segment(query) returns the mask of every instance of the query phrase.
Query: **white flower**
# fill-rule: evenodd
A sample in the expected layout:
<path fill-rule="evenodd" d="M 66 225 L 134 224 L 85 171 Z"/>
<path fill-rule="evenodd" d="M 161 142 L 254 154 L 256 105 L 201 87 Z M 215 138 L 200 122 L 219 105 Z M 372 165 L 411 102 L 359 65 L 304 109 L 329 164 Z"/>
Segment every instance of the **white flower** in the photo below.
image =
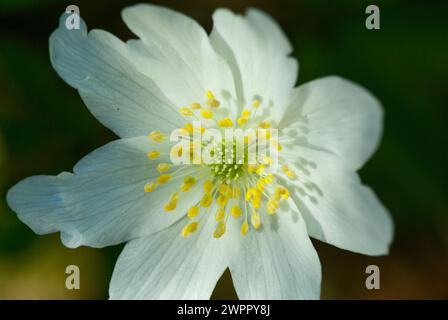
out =
<path fill-rule="evenodd" d="M 369 255 L 386 254 L 392 237 L 392 223 L 387 212 L 370 189 L 362 184 L 356 172 L 374 152 L 381 134 L 382 112 L 378 101 L 364 89 L 353 83 L 337 77 L 322 78 L 295 88 L 298 69 L 297 61 L 289 56 L 292 50 L 290 43 L 275 22 L 264 13 L 251 8 L 244 17 L 221 8 L 213 14 L 214 27 L 210 36 L 192 19 L 174 11 L 153 5 L 138 5 L 123 10 L 124 23 L 140 38 L 125 43 L 105 31 L 93 30 L 88 33 L 84 22 L 79 30 L 66 30 L 64 14 L 58 28 L 50 38 L 51 61 L 58 74 L 78 91 L 90 111 L 121 138 L 91 153 L 76 164 L 72 173 L 64 172 L 57 176 L 36 176 L 25 179 L 8 192 L 8 203 L 22 221 L 40 235 L 60 231 L 63 244 L 69 247 L 87 246 L 101 247 L 128 242 L 117 263 L 110 285 L 110 298 L 115 299 L 209 298 L 217 281 L 226 268 L 230 268 L 238 296 L 243 299 L 314 299 L 320 296 L 321 266 L 309 236 L 345 249 Z M 278 148 L 281 169 L 272 173 L 267 165 L 239 165 L 233 172 L 223 165 L 175 165 L 170 162 L 170 154 L 176 153 L 166 136 L 178 127 L 190 133 L 192 119 L 202 119 L 204 128 L 249 127 L 279 128 Z"/>

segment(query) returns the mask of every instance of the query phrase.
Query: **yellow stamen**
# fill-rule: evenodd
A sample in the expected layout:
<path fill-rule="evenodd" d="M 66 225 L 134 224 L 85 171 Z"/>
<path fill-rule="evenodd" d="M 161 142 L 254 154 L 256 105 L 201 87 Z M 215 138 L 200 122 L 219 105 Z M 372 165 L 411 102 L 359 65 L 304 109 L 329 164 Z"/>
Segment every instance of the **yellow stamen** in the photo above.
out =
<path fill-rule="evenodd" d="M 246 220 L 241 226 L 241 232 L 244 237 L 248 232 L 249 228 L 249 225 Z"/>
<path fill-rule="evenodd" d="M 154 131 L 149 134 L 149 138 L 156 142 L 160 142 L 159 143 L 165 140 L 166 137 L 165 136 L 162 132 L 158 131 Z"/>
<path fill-rule="evenodd" d="M 171 175 L 169 174 L 164 174 L 160 175 L 157 179 L 157 183 L 159 184 L 163 184 L 167 182 L 171 179 Z"/>
<path fill-rule="evenodd" d="M 204 192 L 207 194 L 211 194 L 212 191 L 214 187 L 213 182 L 210 180 L 206 180 L 204 183 Z"/>
<path fill-rule="evenodd" d="M 157 185 L 157 184 L 153 182 L 148 182 L 150 183 L 145 184 L 144 191 L 148 193 L 149 193 L 155 190 Z"/>
<path fill-rule="evenodd" d="M 172 211 L 176 208 L 177 204 L 177 200 L 173 199 L 171 199 L 166 205 L 165 203 L 164 210 L 167 211 Z"/>
<path fill-rule="evenodd" d="M 236 205 L 235 205 L 231 208 L 230 212 L 233 217 L 237 218 L 241 215 L 242 211 L 240 207 Z"/>
<path fill-rule="evenodd" d="M 239 119 L 238 117 L 237 123 L 241 126 L 245 125 L 247 122 L 247 118 L 241 117 Z"/>
<path fill-rule="evenodd" d="M 195 102 L 191 104 L 190 107 L 192 109 L 197 110 L 195 109 L 199 109 L 201 108 L 201 104 L 196 102 Z"/>
<path fill-rule="evenodd" d="M 220 195 L 219 197 L 218 195 L 217 201 L 216 199 L 218 205 L 222 207 L 226 205 L 228 201 L 228 197 L 224 195 Z"/>
<path fill-rule="evenodd" d="M 220 221 L 224 218 L 225 214 L 225 212 L 224 208 L 218 208 L 215 214 L 215 219 L 216 221 Z"/>
<path fill-rule="evenodd" d="M 194 129 L 192 124 L 191 123 L 187 123 L 184 125 L 184 129 L 189 133 L 192 134 Z"/>
<path fill-rule="evenodd" d="M 215 99 L 215 97 L 212 91 L 208 90 L 206 93 L 207 100 L 208 99 Z"/>
<path fill-rule="evenodd" d="M 170 169 L 171 165 L 167 163 L 159 163 L 157 167 L 157 170 L 161 173 L 168 171 Z"/>
<path fill-rule="evenodd" d="M 278 198 L 288 199 L 290 196 L 289 191 L 286 187 L 280 186 L 276 188 L 275 192 L 276 196 L 278 193 Z"/>
<path fill-rule="evenodd" d="M 283 150 L 282 149 L 282 146 L 281 145 L 278 141 L 274 140 L 271 141 L 271 142 L 274 148 L 275 148 L 279 151 Z"/>
<path fill-rule="evenodd" d="M 207 91 L 206 94 L 207 99 L 206 104 L 210 107 L 217 108 L 221 105 L 220 104 L 219 100 L 216 99 L 214 95 L 211 91 Z"/>
<path fill-rule="evenodd" d="M 271 215 L 276 213 L 277 210 L 279 206 L 278 202 L 274 199 L 270 199 L 267 203 L 267 213 Z"/>
<path fill-rule="evenodd" d="M 218 125 L 221 127 L 233 127 L 233 125 L 234 125 L 232 120 L 228 117 L 225 118 L 218 121 Z"/>
<path fill-rule="evenodd" d="M 178 157 L 182 157 L 183 151 L 183 146 L 181 145 L 176 145 L 172 147 L 170 151 L 170 154 L 172 158 Z"/>
<path fill-rule="evenodd" d="M 196 231 L 198 226 L 198 222 L 191 222 L 185 226 L 184 226 L 181 233 L 183 237 L 185 237 L 189 236 L 189 234 L 194 232 Z"/>
<path fill-rule="evenodd" d="M 228 185 L 224 184 L 222 184 L 219 188 L 219 190 L 218 190 L 221 194 L 226 195 L 229 191 L 230 187 Z"/>
<path fill-rule="evenodd" d="M 251 115 L 251 111 L 246 109 L 242 111 L 242 117 L 247 118 Z"/>
<path fill-rule="evenodd" d="M 184 107 L 185 108 L 180 108 L 179 111 L 182 115 L 187 116 L 191 116 L 195 114 L 188 108 Z"/>
<path fill-rule="evenodd" d="M 190 188 L 196 184 L 196 178 L 189 176 L 185 178 L 184 181 L 183 186 L 182 184 L 181 189 L 183 192 L 187 192 Z"/>
<path fill-rule="evenodd" d="M 201 112 L 200 111 L 202 117 L 206 119 L 210 119 L 213 118 L 213 111 L 209 109 L 202 109 Z"/>
<path fill-rule="evenodd" d="M 253 211 L 251 215 L 251 223 L 253 227 L 257 230 L 260 228 L 261 224 L 261 218 L 258 212 L 254 211 Z"/>
<path fill-rule="evenodd" d="M 148 158 L 150 158 L 152 160 L 156 159 L 160 156 L 160 152 L 159 152 L 155 150 L 151 151 L 147 153 Z"/>
<path fill-rule="evenodd" d="M 224 234 L 226 230 L 226 226 L 225 223 L 221 222 L 220 222 L 216 228 L 213 235 L 215 239 L 216 238 L 219 238 Z"/>
<path fill-rule="evenodd" d="M 258 130 L 257 133 L 258 138 L 268 140 L 272 137 L 271 136 L 270 130 L 266 130 L 264 129 L 262 130 Z"/>
<path fill-rule="evenodd" d="M 257 108 L 261 105 L 261 101 L 257 99 L 253 101 L 252 106 L 252 107 Z"/>
<path fill-rule="evenodd" d="M 256 169 L 256 173 L 259 175 L 263 175 L 265 171 L 265 169 L 266 169 L 264 165 L 258 165 Z"/>
<path fill-rule="evenodd" d="M 261 201 L 261 197 L 259 196 L 257 196 L 253 198 L 251 202 L 252 206 L 256 209 L 258 209 L 260 207 Z"/>
<path fill-rule="evenodd" d="M 256 172 L 257 168 L 257 165 L 253 164 L 249 164 L 248 167 L 248 171 L 249 173 L 253 173 Z"/>
<path fill-rule="evenodd" d="M 262 121 L 264 122 L 259 123 L 259 127 L 263 129 L 269 129 L 270 127 L 270 122 L 266 121 Z"/>
<path fill-rule="evenodd" d="M 289 172 L 286 172 L 287 177 L 289 177 L 289 178 L 294 180 L 294 178 L 295 180 L 297 176 L 296 176 L 295 172 L 291 171 L 287 171 Z"/>
<path fill-rule="evenodd" d="M 187 212 L 187 216 L 191 219 L 195 217 L 199 214 L 200 210 L 201 209 L 197 206 L 192 206 L 194 207 L 189 208 Z"/>
<path fill-rule="evenodd" d="M 206 194 L 203 195 L 203 197 L 200 202 L 201 204 L 201 206 L 205 207 L 209 207 L 212 203 L 213 199 L 211 195 L 206 193 Z"/>

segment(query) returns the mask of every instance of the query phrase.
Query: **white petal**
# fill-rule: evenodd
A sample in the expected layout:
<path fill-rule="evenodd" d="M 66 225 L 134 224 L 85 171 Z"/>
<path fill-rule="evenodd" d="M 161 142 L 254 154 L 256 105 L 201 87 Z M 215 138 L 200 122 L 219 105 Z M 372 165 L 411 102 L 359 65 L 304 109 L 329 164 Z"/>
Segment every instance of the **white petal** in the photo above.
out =
<path fill-rule="evenodd" d="M 57 176 L 34 176 L 21 181 L 8 192 L 7 199 L 9 206 L 17 213 L 19 218 L 37 233 L 42 234 L 60 231 L 64 244 L 69 247 L 84 245 L 99 247 L 117 244 L 136 237 L 150 234 L 170 225 L 184 215 L 186 209 L 200 199 L 199 183 L 186 194 L 180 194 L 176 211 L 165 212 L 163 208 L 172 193 L 179 190 L 181 181 L 175 181 L 159 186 L 151 193 L 144 193 L 144 187 L 147 182 L 155 180 L 157 175 L 156 166 L 158 162 L 147 158 L 146 153 L 154 149 L 163 150 L 159 144 L 155 145 L 146 137 L 139 137 L 114 141 L 93 152 L 80 161 L 75 167 L 73 174 L 65 172 Z M 169 161 L 169 157 L 165 156 L 162 160 Z"/>
<path fill-rule="evenodd" d="M 122 41 L 107 32 L 99 30 L 93 30 L 88 35 L 86 26 L 83 21 L 80 29 L 68 30 L 65 25 L 66 14 L 61 16 L 59 28 L 50 36 L 50 52 L 52 65 L 58 73 L 65 81 L 78 90 L 90 111 L 106 126 L 122 137 L 129 137 L 145 135 L 155 129 L 162 128 L 167 131 L 171 130 L 183 124 L 181 116 L 176 112 L 174 107 L 151 79 L 138 71 L 131 60 L 125 45 Z"/>
<path fill-rule="evenodd" d="M 292 90 L 297 78 L 298 70 L 298 65 L 295 59 L 288 57 L 292 50 L 290 43 L 277 24 L 266 14 L 258 10 L 250 9 L 245 17 L 237 15 L 226 9 L 218 9 L 213 16 L 214 26 L 211 36 L 212 43 L 217 51 L 228 61 L 239 89 L 239 94 L 246 104 L 250 104 L 254 98 L 262 97 L 263 118 L 268 118 L 278 122 L 282 117 L 288 105 Z"/>
<path fill-rule="evenodd" d="M 280 125 L 283 128 L 293 128 L 304 133 L 307 141 L 311 145 L 331 151 L 342 158 L 355 169 L 359 169 L 373 153 L 378 145 L 382 131 L 382 123 L 383 113 L 379 101 L 365 89 L 350 81 L 337 77 L 328 77 L 318 79 L 298 87 L 295 91 L 292 102 L 285 117 Z"/>
<path fill-rule="evenodd" d="M 128 42 L 129 51 L 139 60 L 140 70 L 150 76 L 175 104 L 181 106 L 187 106 L 194 102 L 202 103 L 205 99 L 206 90 L 211 90 L 219 100 L 229 99 L 229 95 L 236 97 L 233 76 L 227 64 L 214 50 L 211 45 L 207 34 L 201 26 L 192 19 L 182 14 L 166 8 L 147 4 L 139 4 L 123 10 L 122 17 L 130 29 L 142 40 Z"/>
<path fill-rule="evenodd" d="M 344 159 L 329 153 L 304 147 L 302 147 L 289 154 L 288 166 L 297 173 L 297 179 L 285 183 L 289 190 L 307 224 L 308 233 L 313 237 L 341 248 L 355 252 L 371 255 L 381 255 L 387 253 L 393 236 L 393 224 L 388 212 L 369 188 L 362 185 L 358 176 L 353 170 L 345 165 Z"/>
<path fill-rule="evenodd" d="M 117 262 L 110 285 L 109 293 L 111 299 L 209 299 L 218 280 L 227 266 L 227 258 L 223 251 L 225 240 L 212 238 L 215 225 L 213 214 L 208 214 L 201 221 L 196 232 L 191 234 L 187 238 L 181 237 L 181 229 L 188 223 L 187 219 L 183 219 L 172 226 L 153 235 L 133 240 L 126 245 Z"/>
<path fill-rule="evenodd" d="M 293 201 L 289 200 L 288 203 L 284 202 L 275 216 L 267 216 L 266 212 L 261 212 L 262 226 L 258 231 L 252 228 L 244 238 L 240 239 L 240 253 L 230 262 L 230 268 L 235 287 L 240 299 L 318 299 L 320 294 L 321 270 L 319 259 L 308 236 L 304 221 L 298 213 Z"/>

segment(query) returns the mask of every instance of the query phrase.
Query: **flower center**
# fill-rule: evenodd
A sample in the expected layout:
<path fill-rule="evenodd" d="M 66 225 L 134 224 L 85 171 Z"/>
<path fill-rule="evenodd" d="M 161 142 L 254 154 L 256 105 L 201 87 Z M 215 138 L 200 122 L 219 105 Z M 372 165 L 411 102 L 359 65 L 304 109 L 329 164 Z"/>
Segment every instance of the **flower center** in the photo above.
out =
<path fill-rule="evenodd" d="M 195 232 L 199 226 L 200 218 L 212 212 L 217 223 L 213 236 L 219 239 L 226 231 L 227 220 L 231 217 L 241 220 L 241 233 L 245 236 L 251 227 L 257 231 L 261 226 L 261 212 L 271 215 L 276 213 L 281 202 L 289 198 L 289 190 L 278 182 L 273 167 L 277 164 L 278 154 L 282 149 L 269 122 L 265 121 L 255 124 L 253 118 L 262 103 L 260 98 L 252 101 L 252 108 L 244 108 L 236 121 L 237 126 L 241 129 L 251 126 L 257 130 L 245 130 L 242 135 L 225 135 L 225 139 L 203 140 L 202 134 L 207 135 L 214 128 L 221 130 L 228 130 L 236 125 L 230 117 L 219 117 L 219 111 L 223 109 L 220 102 L 211 91 L 205 93 L 206 99 L 204 106 L 197 102 L 192 103 L 189 107 L 183 107 L 178 110 L 184 117 L 202 118 L 205 123 L 204 127 L 188 123 L 182 128 L 178 129 L 182 142 L 172 147 L 169 153 L 171 160 L 183 157 L 183 162 L 159 162 L 156 167 L 160 174 L 155 181 L 148 182 L 145 186 L 145 192 L 153 192 L 158 186 L 173 180 L 182 179 L 179 189 L 169 196 L 163 209 L 168 212 L 176 209 L 179 197 L 188 192 L 202 179 L 203 184 L 201 192 L 200 200 L 186 211 L 186 215 L 190 221 L 183 227 L 182 236 L 186 237 Z M 167 137 L 159 131 L 153 131 L 148 137 L 157 143 L 162 143 Z M 281 172 L 288 179 L 296 180 L 296 174 L 286 165 L 282 165 Z M 147 154 L 150 161 L 158 161 L 164 152 L 152 150 Z M 191 165 L 198 167 L 196 174 L 184 174 Z M 205 148 L 207 157 L 203 159 Z M 274 149 L 276 157 L 271 154 Z"/>

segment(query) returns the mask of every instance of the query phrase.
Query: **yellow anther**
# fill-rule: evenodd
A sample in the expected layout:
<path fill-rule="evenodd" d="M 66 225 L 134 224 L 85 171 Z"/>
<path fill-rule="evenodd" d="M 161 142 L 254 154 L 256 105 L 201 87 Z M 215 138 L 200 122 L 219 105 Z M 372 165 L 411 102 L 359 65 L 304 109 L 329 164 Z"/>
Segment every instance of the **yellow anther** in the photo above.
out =
<path fill-rule="evenodd" d="M 156 159 L 160 156 L 160 152 L 159 152 L 155 150 L 151 151 L 147 153 L 148 158 L 152 160 Z"/>
<path fill-rule="evenodd" d="M 261 139 L 269 140 L 271 137 L 271 135 L 270 130 L 260 129 L 262 130 L 257 130 L 257 137 Z"/>
<path fill-rule="evenodd" d="M 204 193 L 209 194 L 213 191 L 214 185 L 212 181 L 210 180 L 206 180 L 204 183 Z"/>
<path fill-rule="evenodd" d="M 224 195 L 223 196 L 222 194 L 218 196 L 217 200 L 216 200 L 218 205 L 222 207 L 223 207 L 227 204 L 228 200 L 228 197 Z"/>
<path fill-rule="evenodd" d="M 148 193 L 149 193 L 155 190 L 157 185 L 157 184 L 153 182 L 148 182 L 150 183 L 146 183 L 144 187 L 144 191 Z"/>
<path fill-rule="evenodd" d="M 228 117 L 225 118 L 218 121 L 218 125 L 221 127 L 233 127 L 233 125 L 234 125 L 232 120 Z"/>
<path fill-rule="evenodd" d="M 172 199 L 167 203 L 165 204 L 164 209 L 166 211 L 172 211 L 176 208 L 177 204 L 177 200 L 176 199 Z"/>
<path fill-rule="evenodd" d="M 225 212 L 224 208 L 218 208 L 215 214 L 215 219 L 216 221 L 220 221 L 224 218 L 225 214 Z"/>
<path fill-rule="evenodd" d="M 258 197 L 259 197 L 261 193 L 258 189 L 254 188 L 249 188 L 246 193 L 246 199 L 247 201 L 251 201 L 253 198 Z"/>
<path fill-rule="evenodd" d="M 257 108 L 261 105 L 261 101 L 257 99 L 253 101 L 252 106 L 252 107 Z"/>
<path fill-rule="evenodd" d="M 163 184 L 167 182 L 171 179 L 171 175 L 169 174 L 164 174 L 160 175 L 157 179 L 157 183 L 159 184 Z"/>
<path fill-rule="evenodd" d="M 277 210 L 279 206 L 279 203 L 274 199 L 270 199 L 267 203 L 267 213 L 271 215 L 276 213 Z"/>
<path fill-rule="evenodd" d="M 193 184 L 193 186 L 196 182 L 196 178 L 191 176 L 187 176 L 184 180 L 184 183 L 187 184 Z"/>
<path fill-rule="evenodd" d="M 241 117 L 237 120 L 238 125 L 242 126 L 246 124 L 247 122 L 247 118 Z"/>
<path fill-rule="evenodd" d="M 219 187 L 218 191 L 222 194 L 224 195 L 228 194 L 230 187 L 228 185 L 224 184 L 223 184 Z"/>
<path fill-rule="evenodd" d="M 295 172 L 294 172 L 290 170 L 289 171 L 285 173 L 288 178 L 289 176 L 289 178 L 294 180 L 294 178 L 295 180 L 297 176 L 296 176 Z"/>
<path fill-rule="evenodd" d="M 264 122 L 259 123 L 259 127 L 263 129 L 269 129 L 270 127 L 270 122 L 266 121 L 262 121 Z"/>
<path fill-rule="evenodd" d="M 210 194 L 204 194 L 200 202 L 202 207 L 208 207 L 212 204 L 213 198 Z"/>
<path fill-rule="evenodd" d="M 241 232 L 244 237 L 248 232 L 249 228 L 249 225 L 246 220 L 241 226 Z"/>
<path fill-rule="evenodd" d="M 215 97 L 212 91 L 208 90 L 205 95 L 206 95 L 206 98 L 209 99 L 215 99 Z"/>
<path fill-rule="evenodd" d="M 195 217 L 199 214 L 200 210 L 201 209 L 197 206 L 192 206 L 194 207 L 189 208 L 187 212 L 187 216 L 191 219 Z"/>
<path fill-rule="evenodd" d="M 251 112 L 250 110 L 244 109 L 242 112 L 242 117 L 246 118 L 250 117 L 251 113 Z"/>
<path fill-rule="evenodd" d="M 191 104 L 190 107 L 192 109 L 197 110 L 195 109 L 199 109 L 201 108 L 201 104 L 196 102 L 195 102 Z"/>
<path fill-rule="evenodd" d="M 183 107 L 184 108 L 180 108 L 179 111 L 182 115 L 187 116 L 193 116 L 194 114 L 189 108 Z"/>
<path fill-rule="evenodd" d="M 161 173 L 168 171 L 170 169 L 171 165 L 167 163 L 159 163 L 157 166 L 157 170 Z"/>
<path fill-rule="evenodd" d="M 219 100 L 216 99 L 214 95 L 211 91 L 207 91 L 206 94 L 207 99 L 206 103 L 209 107 L 213 107 L 215 108 L 219 107 L 220 103 Z"/>
<path fill-rule="evenodd" d="M 177 130 L 177 134 L 181 136 L 190 136 L 190 132 L 184 128 L 178 128 Z"/>
<path fill-rule="evenodd" d="M 175 192 L 170 196 L 170 200 L 177 200 L 179 196 L 179 192 Z"/>
<path fill-rule="evenodd" d="M 285 174 L 286 173 L 289 171 L 289 168 L 287 164 L 283 164 L 282 166 L 282 170 Z"/>
<path fill-rule="evenodd" d="M 230 212 L 233 217 L 237 218 L 241 216 L 242 210 L 238 205 L 233 205 L 230 211 Z"/>
<path fill-rule="evenodd" d="M 256 172 L 257 168 L 257 165 L 253 164 L 249 164 L 248 167 L 248 171 L 249 173 L 253 173 Z"/>
<path fill-rule="evenodd" d="M 266 176 L 265 174 L 264 181 L 268 184 L 270 184 L 275 181 L 275 176 L 272 174 L 267 174 Z"/>
<path fill-rule="evenodd" d="M 194 184 L 188 184 L 184 183 L 183 185 L 182 183 L 181 190 L 182 192 L 186 192 L 190 190 L 193 185 Z"/>
<path fill-rule="evenodd" d="M 251 215 L 251 223 L 252 225 L 256 230 L 260 228 L 261 224 L 261 218 L 258 212 L 254 211 L 253 211 Z"/>
<path fill-rule="evenodd" d="M 200 111 L 202 117 L 206 119 L 210 119 L 213 118 L 213 111 L 209 109 L 202 109 L 201 112 Z"/>
<path fill-rule="evenodd" d="M 256 185 L 257 189 L 261 191 L 263 191 L 265 188 L 265 182 L 263 178 L 262 178 L 260 179 L 259 179 Z"/>
<path fill-rule="evenodd" d="M 149 138 L 156 142 L 160 142 L 164 141 L 166 137 L 165 136 L 162 132 L 158 131 L 154 131 L 149 134 Z"/>
<path fill-rule="evenodd" d="M 191 222 L 186 225 L 185 224 L 184 228 L 183 228 L 181 233 L 183 237 L 185 237 L 189 236 L 189 234 L 194 232 L 196 231 L 198 226 L 198 222 Z"/>
<path fill-rule="evenodd" d="M 256 209 L 258 209 L 260 207 L 261 201 L 261 197 L 259 196 L 257 196 L 253 198 L 251 202 L 252 206 Z"/>
<path fill-rule="evenodd" d="M 289 191 L 286 187 L 280 186 L 279 186 L 275 189 L 274 196 L 277 201 L 281 199 L 279 198 L 288 199 L 290 196 Z"/>
<path fill-rule="evenodd" d="M 183 192 L 187 192 L 190 188 L 196 184 L 196 178 L 189 176 L 185 178 L 184 181 L 183 186 L 182 184 L 181 189 Z"/>
<path fill-rule="evenodd" d="M 283 150 L 282 149 L 282 146 L 281 145 L 278 141 L 274 140 L 271 141 L 271 142 L 274 148 L 275 148 L 279 151 Z"/>
<path fill-rule="evenodd" d="M 266 169 L 264 165 L 258 165 L 256 168 L 256 173 L 259 175 L 263 175 Z"/>
<path fill-rule="evenodd" d="M 187 132 L 191 134 L 191 132 L 192 134 L 194 129 L 192 124 L 190 123 L 186 123 L 184 126 L 184 128 Z"/>
<path fill-rule="evenodd" d="M 213 235 L 215 239 L 216 238 L 219 238 L 224 234 L 226 230 L 226 226 L 225 223 L 221 222 L 220 222 L 216 228 Z"/>
<path fill-rule="evenodd" d="M 211 107 L 216 108 L 218 108 L 220 105 L 220 101 L 215 99 L 210 99 L 208 100 L 207 100 L 206 104 Z"/>
<path fill-rule="evenodd" d="M 178 157 L 182 157 L 183 151 L 183 146 L 181 145 L 176 145 L 172 147 L 170 151 L 170 154 L 172 158 Z"/>

